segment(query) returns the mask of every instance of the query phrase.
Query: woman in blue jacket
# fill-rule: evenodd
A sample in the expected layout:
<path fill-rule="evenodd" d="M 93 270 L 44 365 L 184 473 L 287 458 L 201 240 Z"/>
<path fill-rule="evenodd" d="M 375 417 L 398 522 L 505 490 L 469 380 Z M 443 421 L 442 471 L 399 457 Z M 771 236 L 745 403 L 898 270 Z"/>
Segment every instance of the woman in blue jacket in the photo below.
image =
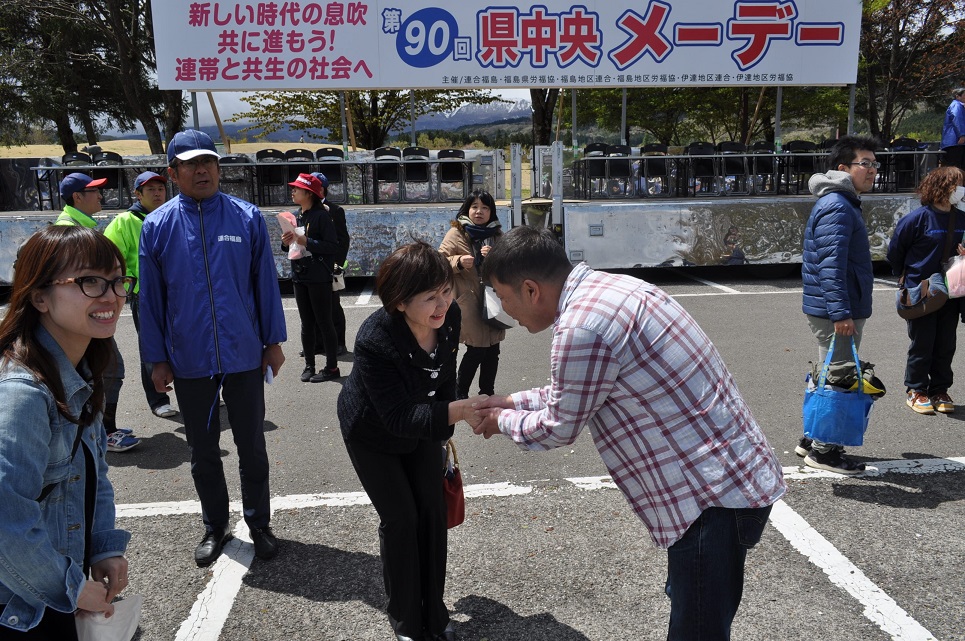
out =
<path fill-rule="evenodd" d="M 101 234 L 80 226 L 50 226 L 37 232 L 25 243 L 18 258 L 9 310 L 0 325 L 0 639 L 77 639 L 74 617 L 76 611 L 113 613 L 112 599 L 127 586 L 128 564 L 123 555 L 131 534 L 115 528 L 114 492 L 107 475 L 106 437 L 102 424 L 105 394 L 104 375 L 112 356 L 111 341 L 122 306 L 137 279 L 125 275 L 123 259 L 115 245 Z"/>
<path fill-rule="evenodd" d="M 904 287 L 913 288 L 934 274 L 942 274 L 950 217 L 954 217 L 950 256 L 965 252 L 961 245 L 965 223 L 965 211 L 960 210 L 965 181 L 965 174 L 957 167 L 942 167 L 930 172 L 919 185 L 918 192 L 923 206 L 899 219 L 886 256 L 895 275 L 904 274 Z M 956 335 L 961 299 L 950 300 L 935 312 L 906 322 L 910 343 L 906 362 L 905 381 L 908 395 L 906 403 L 914 411 L 921 414 L 950 413 L 956 409 L 948 391 L 953 381 L 952 361 L 956 350 Z"/>

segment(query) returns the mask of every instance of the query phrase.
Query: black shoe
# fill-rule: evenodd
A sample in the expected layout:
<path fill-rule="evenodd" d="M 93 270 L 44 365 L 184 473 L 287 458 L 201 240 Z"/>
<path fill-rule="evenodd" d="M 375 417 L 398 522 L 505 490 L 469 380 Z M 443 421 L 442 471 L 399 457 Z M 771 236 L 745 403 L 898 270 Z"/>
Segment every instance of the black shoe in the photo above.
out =
<path fill-rule="evenodd" d="M 799 443 L 795 448 L 795 454 L 800 457 L 804 457 L 808 455 L 811 451 L 812 445 L 812 439 L 806 437 L 802 437 L 799 442 Z"/>
<path fill-rule="evenodd" d="M 315 383 L 323 382 L 337 379 L 341 377 L 339 369 L 337 367 L 333 368 L 324 368 L 319 372 L 310 377 L 310 382 Z"/>
<path fill-rule="evenodd" d="M 250 533 L 255 549 L 255 556 L 262 560 L 269 560 L 275 557 L 278 552 L 278 541 L 271 531 L 270 527 L 266 526 L 262 528 L 250 528 Z"/>
<path fill-rule="evenodd" d="M 396 641 L 423 641 L 423 637 L 412 637 L 406 636 L 395 632 Z"/>
<path fill-rule="evenodd" d="M 300 377 L 301 382 L 309 382 L 309 381 L 315 373 L 315 366 L 306 366 L 302 373 Z"/>
<path fill-rule="evenodd" d="M 346 345 L 343 344 L 338 346 L 337 351 L 337 355 L 344 355 L 348 353 L 348 349 Z"/>
<path fill-rule="evenodd" d="M 198 567 L 206 567 L 212 564 L 221 555 L 224 545 L 232 539 L 232 533 L 226 528 L 212 531 L 206 533 L 202 541 L 197 547 L 195 551 L 195 560 Z"/>
<path fill-rule="evenodd" d="M 860 463 L 843 455 L 843 449 L 834 448 L 828 452 L 823 454 L 812 449 L 804 459 L 806 465 L 813 468 L 848 475 L 852 475 L 859 474 L 865 471 L 866 467 L 864 463 Z"/>
<path fill-rule="evenodd" d="M 298 355 L 300 358 L 304 358 L 304 350 L 300 350 L 302 351 L 299 351 Z"/>
<path fill-rule="evenodd" d="M 443 632 L 432 636 L 433 641 L 456 641 L 456 635 L 454 630 L 452 621 L 450 621 Z"/>

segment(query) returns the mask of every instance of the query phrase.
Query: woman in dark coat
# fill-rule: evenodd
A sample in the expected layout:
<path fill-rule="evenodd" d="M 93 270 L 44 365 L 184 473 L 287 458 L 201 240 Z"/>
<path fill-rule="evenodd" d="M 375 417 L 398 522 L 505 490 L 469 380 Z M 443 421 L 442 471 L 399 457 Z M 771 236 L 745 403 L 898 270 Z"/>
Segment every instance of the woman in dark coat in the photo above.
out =
<path fill-rule="evenodd" d="M 339 250 L 337 235 L 331 217 L 322 204 L 322 184 L 317 177 L 307 174 L 299 174 L 298 178 L 289 184 L 292 188 L 292 199 L 301 209 L 298 218 L 298 225 L 306 230 L 304 234 L 285 232 L 282 237 L 282 247 L 286 252 L 291 244 L 296 243 L 303 246 L 309 252 L 308 256 L 292 261 L 292 276 L 293 288 L 301 322 L 301 339 L 306 366 L 301 376 L 301 381 L 315 383 L 338 379 L 340 375 L 337 360 L 337 339 L 332 315 L 333 279 L 334 259 Z M 315 356 L 316 338 L 316 324 L 323 340 L 326 359 L 326 367 L 316 374 Z"/>
<path fill-rule="evenodd" d="M 338 398 L 338 415 L 347 450 L 360 480 L 380 517 L 379 536 L 389 620 L 399 641 L 452 641 L 456 636 L 443 598 L 447 553 L 446 507 L 443 495 L 443 448 L 459 419 L 479 423 L 470 405 L 481 397 L 456 401 L 456 361 L 461 321 L 459 306 L 453 304 L 453 273 L 446 259 L 430 245 L 420 242 L 399 248 L 382 263 L 376 279 L 376 291 L 384 306 L 362 322 L 355 341 L 354 366 Z"/>

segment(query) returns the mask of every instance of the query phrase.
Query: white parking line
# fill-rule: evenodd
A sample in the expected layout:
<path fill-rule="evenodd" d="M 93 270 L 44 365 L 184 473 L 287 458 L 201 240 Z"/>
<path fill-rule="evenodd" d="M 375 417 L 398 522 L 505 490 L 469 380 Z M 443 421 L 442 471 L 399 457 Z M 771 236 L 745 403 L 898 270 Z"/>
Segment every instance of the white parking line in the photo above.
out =
<path fill-rule="evenodd" d="M 798 514 L 780 500 L 771 511 L 771 523 L 796 549 L 824 572 L 832 583 L 842 588 L 863 606 L 863 614 L 895 641 L 935 641 L 935 637 L 917 622 Z M 254 551 L 245 522 L 241 519 L 234 530 L 235 539 L 227 544 L 222 555 L 212 568 L 212 577 L 178 630 L 176 641 L 217 641 L 254 556 Z M 929 474 L 965 471 L 965 456 L 933 459 L 883 461 L 870 464 L 867 471 L 857 478 L 877 477 L 887 473 Z M 371 504 L 365 492 L 292 495 L 271 498 L 273 511 L 322 507 L 351 507 Z M 135 518 L 147 516 L 201 514 L 199 501 L 182 501 L 117 505 L 117 518 Z M 516 496 L 531 493 L 533 486 L 504 483 L 466 485 L 463 492 L 467 498 Z M 577 477 L 564 479 L 585 492 L 617 488 L 609 476 L 596 477 Z M 792 480 L 826 478 L 843 479 L 842 475 L 802 467 L 784 467 L 785 479 Z M 242 505 L 232 501 L 230 510 L 240 514 Z"/>
<path fill-rule="evenodd" d="M 718 289 L 729 294 L 740 294 L 740 290 L 733 289 L 717 283 L 698 277 L 689 273 L 685 270 L 681 270 L 680 272 L 675 272 L 685 277 L 708 286 Z"/>
<path fill-rule="evenodd" d="M 935 641 L 935 636 L 914 620 L 889 596 L 843 555 L 826 539 L 783 501 L 774 504 L 769 521 L 802 554 L 827 575 L 830 581 L 850 594 L 864 607 L 863 615 L 875 624 L 895 641 Z"/>

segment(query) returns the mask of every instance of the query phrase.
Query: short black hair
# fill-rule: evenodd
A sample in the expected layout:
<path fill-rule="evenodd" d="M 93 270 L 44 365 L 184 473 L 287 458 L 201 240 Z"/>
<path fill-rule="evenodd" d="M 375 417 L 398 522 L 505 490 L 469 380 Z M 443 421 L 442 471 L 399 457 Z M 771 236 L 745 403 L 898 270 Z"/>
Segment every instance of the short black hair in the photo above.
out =
<path fill-rule="evenodd" d="M 477 199 L 485 206 L 489 208 L 490 212 L 490 222 L 498 220 L 495 201 L 493 197 L 488 191 L 482 190 L 474 190 L 465 200 L 457 213 L 457 219 L 461 216 L 467 216 L 472 205 Z"/>
<path fill-rule="evenodd" d="M 387 312 L 394 315 L 398 313 L 398 304 L 407 302 L 419 293 L 436 290 L 454 281 L 453 271 L 448 261 L 437 249 L 422 241 L 417 241 L 399 248 L 383 261 L 376 275 L 375 290 Z"/>
<path fill-rule="evenodd" d="M 853 162 L 857 155 L 858 150 L 869 151 L 874 153 L 881 147 L 874 138 L 862 136 L 844 136 L 838 140 L 830 150 L 827 160 L 828 170 L 837 170 L 838 166 L 842 164 L 847 165 Z"/>
<path fill-rule="evenodd" d="M 550 230 L 526 226 L 520 226 L 503 235 L 500 241 L 495 244 L 482 263 L 482 277 L 488 282 L 494 279 L 504 284 L 515 287 L 527 279 L 539 282 L 562 282 L 573 268 L 567 256 L 564 247 Z"/>

